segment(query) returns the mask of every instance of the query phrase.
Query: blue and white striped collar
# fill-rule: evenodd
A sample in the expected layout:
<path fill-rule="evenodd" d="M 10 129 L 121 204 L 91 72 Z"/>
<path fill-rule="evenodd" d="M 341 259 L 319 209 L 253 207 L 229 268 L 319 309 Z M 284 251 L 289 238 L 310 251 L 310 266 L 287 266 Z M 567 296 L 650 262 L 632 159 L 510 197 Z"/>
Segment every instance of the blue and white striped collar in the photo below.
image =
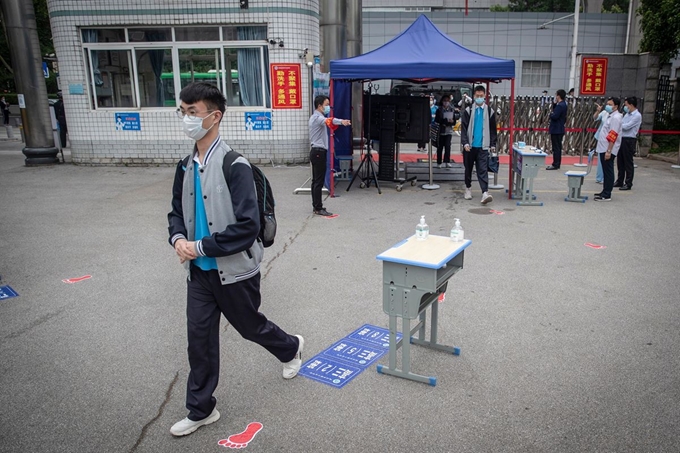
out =
<path fill-rule="evenodd" d="M 218 135 L 214 142 L 210 146 L 205 156 L 204 162 L 201 166 L 198 155 L 198 150 L 196 146 L 195 146 L 193 155 L 193 159 L 198 165 L 200 169 L 203 166 L 207 165 L 214 150 L 221 142 L 221 137 L 222 136 Z"/>

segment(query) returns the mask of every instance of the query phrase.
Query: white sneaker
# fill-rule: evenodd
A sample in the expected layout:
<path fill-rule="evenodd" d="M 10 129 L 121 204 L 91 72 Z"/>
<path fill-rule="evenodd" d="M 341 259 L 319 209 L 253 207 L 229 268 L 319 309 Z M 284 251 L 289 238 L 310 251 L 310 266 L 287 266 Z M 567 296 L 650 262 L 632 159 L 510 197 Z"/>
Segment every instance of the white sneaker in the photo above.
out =
<path fill-rule="evenodd" d="M 443 164 L 438 164 L 437 163 L 436 168 L 440 169 L 443 168 Z"/>
<path fill-rule="evenodd" d="M 304 338 L 300 335 L 295 335 L 299 340 L 299 345 L 298 350 L 295 356 L 292 360 L 288 362 L 283 364 L 283 379 L 291 379 L 295 377 L 298 373 L 302 363 L 301 354 L 303 350 L 304 344 Z"/>
<path fill-rule="evenodd" d="M 202 426 L 208 425 L 218 421 L 220 417 L 220 413 L 214 408 L 212 412 L 209 416 L 202 420 L 197 421 L 193 421 L 187 418 L 185 418 L 172 426 L 170 430 L 171 434 L 178 437 L 187 435 L 192 433 Z"/>
<path fill-rule="evenodd" d="M 448 168 L 453 168 L 453 165 L 451 163 L 447 163 L 444 165 Z"/>
<path fill-rule="evenodd" d="M 472 198 L 472 196 L 470 188 L 466 188 L 465 190 L 464 199 L 467 200 L 471 200 Z"/>
<path fill-rule="evenodd" d="M 484 192 L 482 196 L 481 203 L 481 204 L 485 205 L 493 201 L 493 200 L 492 196 L 487 193 L 489 192 Z"/>

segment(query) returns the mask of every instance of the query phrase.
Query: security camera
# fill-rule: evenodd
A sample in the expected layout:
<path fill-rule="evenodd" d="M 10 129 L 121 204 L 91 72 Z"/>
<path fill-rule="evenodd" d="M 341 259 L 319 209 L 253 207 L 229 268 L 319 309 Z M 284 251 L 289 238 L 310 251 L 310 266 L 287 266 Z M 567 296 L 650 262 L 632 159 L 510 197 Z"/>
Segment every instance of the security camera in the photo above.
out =
<path fill-rule="evenodd" d="M 277 42 L 273 39 L 270 39 L 269 42 L 270 45 L 275 45 L 276 43 Z"/>
<path fill-rule="evenodd" d="M 278 45 L 281 49 L 282 48 L 284 47 L 284 43 L 283 40 L 279 40 Z"/>

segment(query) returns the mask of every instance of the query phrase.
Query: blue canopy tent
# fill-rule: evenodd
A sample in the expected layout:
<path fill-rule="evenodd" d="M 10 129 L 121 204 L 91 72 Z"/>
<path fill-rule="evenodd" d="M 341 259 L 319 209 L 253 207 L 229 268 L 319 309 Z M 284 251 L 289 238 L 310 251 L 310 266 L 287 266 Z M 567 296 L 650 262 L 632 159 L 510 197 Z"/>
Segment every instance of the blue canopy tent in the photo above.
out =
<path fill-rule="evenodd" d="M 351 106 L 351 83 L 382 79 L 397 79 L 424 82 L 436 80 L 477 82 L 481 81 L 494 82 L 511 79 L 510 144 L 513 140 L 514 124 L 514 90 L 515 64 L 514 60 L 501 59 L 480 54 L 469 50 L 454 41 L 439 30 L 425 15 L 420 15 L 412 25 L 386 44 L 368 53 L 350 58 L 330 61 L 331 90 L 330 94 L 334 115 L 340 118 L 350 118 Z M 331 140 L 331 157 L 330 162 L 334 162 L 335 146 L 339 155 L 352 155 L 352 142 L 351 131 L 339 129 L 336 132 L 337 145 Z M 333 196 L 333 184 L 331 179 L 330 190 Z"/>

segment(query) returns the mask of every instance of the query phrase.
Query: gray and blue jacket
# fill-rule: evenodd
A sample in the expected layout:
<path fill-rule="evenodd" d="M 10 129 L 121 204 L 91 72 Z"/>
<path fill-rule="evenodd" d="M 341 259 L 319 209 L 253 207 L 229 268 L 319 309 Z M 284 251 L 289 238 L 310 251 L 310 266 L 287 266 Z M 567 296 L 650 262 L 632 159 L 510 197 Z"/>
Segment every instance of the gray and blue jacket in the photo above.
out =
<path fill-rule="evenodd" d="M 231 166 L 229 187 L 227 185 L 222 167 L 224 158 L 231 148 L 218 138 L 207 152 L 202 166 L 191 158 L 186 161 L 180 161 L 177 167 L 173 186 L 172 209 L 168 216 L 170 242 L 172 246 L 180 237 L 195 242 L 195 207 L 194 172 L 200 172 L 201 187 L 210 235 L 199 240 L 196 244 L 196 251 L 200 256 L 215 257 L 221 282 L 225 285 L 248 279 L 258 274 L 264 250 L 263 246 L 257 238 L 260 228 L 256 189 L 250 164 L 244 157 L 237 158 Z M 184 265 L 188 273 L 190 263 L 185 261 Z M 192 157 L 198 152 L 195 147 Z"/>

